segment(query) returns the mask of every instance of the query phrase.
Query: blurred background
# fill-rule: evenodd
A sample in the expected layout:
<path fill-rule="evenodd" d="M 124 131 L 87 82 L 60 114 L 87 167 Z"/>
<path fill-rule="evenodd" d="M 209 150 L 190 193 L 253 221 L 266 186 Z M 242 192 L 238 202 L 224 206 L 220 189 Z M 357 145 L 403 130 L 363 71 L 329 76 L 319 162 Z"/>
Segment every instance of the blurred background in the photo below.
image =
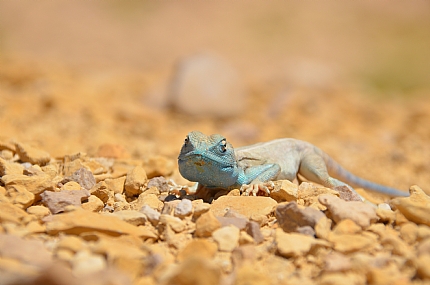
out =
<path fill-rule="evenodd" d="M 429 184 L 430 102 L 430 2 L 426 1 L 228 1 L 27 1 L 0 0 L 0 137 L 4 140 L 14 139 L 36 143 L 58 157 L 81 151 L 96 155 L 101 146 L 108 144 L 122 149 L 121 155 L 138 158 L 157 154 L 175 160 L 186 133 L 195 129 L 208 133 L 223 133 L 235 146 L 281 137 L 293 137 L 311 142 L 323 149 L 349 169 L 366 178 L 403 189 L 413 184 Z"/>

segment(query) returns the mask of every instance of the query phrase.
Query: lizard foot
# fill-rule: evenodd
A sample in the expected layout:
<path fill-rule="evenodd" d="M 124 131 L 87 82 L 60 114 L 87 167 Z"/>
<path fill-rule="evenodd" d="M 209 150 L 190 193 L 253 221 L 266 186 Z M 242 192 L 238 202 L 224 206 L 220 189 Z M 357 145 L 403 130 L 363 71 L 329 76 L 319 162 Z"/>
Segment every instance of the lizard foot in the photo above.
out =
<path fill-rule="evenodd" d="M 253 184 L 248 185 L 248 184 L 241 185 L 240 192 L 244 194 L 242 195 L 249 196 L 252 194 L 252 196 L 270 196 L 270 191 L 274 189 L 275 185 L 272 181 L 269 181 L 269 182 Z M 259 194 L 262 193 L 263 195 Z"/>

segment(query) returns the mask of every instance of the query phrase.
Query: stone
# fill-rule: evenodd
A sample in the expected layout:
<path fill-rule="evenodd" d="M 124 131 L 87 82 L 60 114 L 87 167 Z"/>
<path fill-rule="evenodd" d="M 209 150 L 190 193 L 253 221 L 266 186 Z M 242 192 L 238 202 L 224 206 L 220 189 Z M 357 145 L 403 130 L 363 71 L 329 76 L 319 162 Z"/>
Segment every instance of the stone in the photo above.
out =
<path fill-rule="evenodd" d="M 13 174 L 22 175 L 23 173 L 24 168 L 21 164 L 12 162 L 10 162 L 0 157 L 0 177 L 4 176 L 9 174 L 9 175 Z"/>
<path fill-rule="evenodd" d="M 246 245 L 255 244 L 256 242 L 252 236 L 251 236 L 247 233 L 243 231 L 240 231 L 239 241 L 239 245 L 241 246 Z M 264 235 L 263 238 L 264 240 Z"/>
<path fill-rule="evenodd" d="M 124 192 L 124 188 L 126 177 L 127 176 L 123 176 L 118 178 L 112 179 L 107 179 L 103 181 L 106 183 L 107 188 L 109 191 L 113 191 L 116 194 L 121 194 Z"/>
<path fill-rule="evenodd" d="M 63 190 L 59 192 L 46 191 L 39 195 L 42 197 L 42 203 L 48 207 L 52 214 L 56 214 L 65 211 L 65 207 L 70 205 L 77 206 L 81 206 L 81 201 L 91 196 L 87 190 L 79 190 L 71 191 L 67 190 Z"/>
<path fill-rule="evenodd" d="M 386 209 L 379 208 L 375 210 L 378 217 L 381 222 L 390 223 L 390 224 L 394 223 L 396 219 L 396 215 L 394 211 Z"/>
<path fill-rule="evenodd" d="M 122 220 L 135 226 L 137 226 L 144 225 L 147 220 L 147 217 L 142 213 L 138 211 L 134 210 L 121 210 L 123 211 L 118 211 L 111 214 L 112 215 Z"/>
<path fill-rule="evenodd" d="M 165 206 L 162 201 L 159 200 L 158 196 L 154 194 L 149 194 L 143 193 L 139 195 L 139 196 L 136 200 L 131 203 L 130 202 L 132 209 L 139 210 L 144 206 L 146 205 L 156 210 L 161 210 Z"/>
<path fill-rule="evenodd" d="M 417 239 L 418 235 L 418 227 L 416 224 L 412 223 L 409 222 L 409 223 L 402 224 L 400 228 L 400 235 L 403 240 L 407 243 L 411 245 L 414 244 Z"/>
<path fill-rule="evenodd" d="M 262 233 L 261 232 L 260 227 L 258 223 L 253 221 L 251 221 L 247 223 L 246 228 L 246 233 L 248 233 L 254 240 L 258 245 L 264 241 L 264 237 Z"/>
<path fill-rule="evenodd" d="M 76 182 L 83 188 L 89 190 L 95 186 L 96 182 L 93 173 L 84 167 L 82 167 L 73 173 L 69 179 Z"/>
<path fill-rule="evenodd" d="M 327 240 L 334 244 L 334 249 L 339 252 L 344 253 L 348 253 L 367 250 L 371 248 L 377 244 L 377 240 L 375 237 L 368 235 L 344 234 L 340 234 L 330 233 Z"/>
<path fill-rule="evenodd" d="M 68 181 L 70 182 L 66 182 L 61 188 L 61 190 L 67 190 L 71 191 L 76 190 L 80 190 L 82 189 L 81 185 L 77 182 L 73 181 Z"/>
<path fill-rule="evenodd" d="M 345 271 L 350 270 L 352 267 L 351 259 L 347 256 L 343 254 L 336 252 L 330 252 L 324 259 L 325 264 L 324 267 L 324 271 L 330 272 L 334 272 Z"/>
<path fill-rule="evenodd" d="M 103 256 L 98 254 L 95 254 L 85 250 L 83 250 L 76 253 L 72 261 L 72 266 L 73 274 L 78 277 L 100 272 L 107 267 L 107 263 Z"/>
<path fill-rule="evenodd" d="M 26 219 L 29 215 L 24 210 L 17 206 L 12 204 L 3 202 L 4 203 L 0 203 L 0 223 L 9 222 L 16 224 L 18 224 L 22 223 L 24 219 Z"/>
<path fill-rule="evenodd" d="M 342 220 L 334 227 L 333 232 L 335 234 L 356 234 L 361 232 L 362 230 L 363 229 L 359 226 L 353 221 L 349 219 L 346 219 Z"/>
<path fill-rule="evenodd" d="M 234 217 L 216 217 L 221 224 L 222 228 L 223 227 L 231 225 L 235 226 L 241 230 L 245 229 L 248 223 L 248 219 L 244 218 Z"/>
<path fill-rule="evenodd" d="M 165 285 L 169 284 L 184 285 L 219 285 L 221 280 L 221 271 L 219 267 L 215 265 L 213 261 L 204 258 L 198 257 L 191 257 L 186 259 L 182 262 L 169 273 L 166 277 L 162 278 L 161 284 Z"/>
<path fill-rule="evenodd" d="M 171 86 L 170 102 L 175 109 L 192 115 L 219 116 L 224 117 L 238 114 L 243 111 L 245 107 L 244 100 L 244 88 L 239 78 L 237 73 L 230 65 L 230 64 L 217 56 L 205 53 L 200 53 L 184 59 L 179 63 L 175 71 Z M 229 105 L 224 103 L 229 101 Z"/>
<path fill-rule="evenodd" d="M 37 267 L 41 268 L 48 265 L 52 262 L 52 255 L 44 246 L 42 241 L 36 240 L 26 240 L 18 236 L 6 234 L 0 234 L 0 256 L 4 258 L 8 258 L 20 261 L 23 264 L 31 265 Z"/>
<path fill-rule="evenodd" d="M 212 241 L 205 239 L 201 239 L 197 238 L 199 239 L 194 239 L 188 242 L 187 245 L 178 252 L 177 259 L 180 263 L 186 259 L 191 258 L 202 258 L 207 260 L 211 260 L 213 259 L 218 248 L 217 244 Z"/>
<path fill-rule="evenodd" d="M 344 219 L 350 219 L 363 228 L 367 227 L 378 219 L 375 208 L 368 204 L 362 202 L 354 201 L 345 201 L 337 197 L 329 195 L 323 195 L 319 197 L 319 202 L 325 206 L 326 206 L 333 220 L 337 223 Z"/>
<path fill-rule="evenodd" d="M 417 235 L 417 239 L 421 241 L 422 240 L 429 238 L 430 238 L 430 226 L 422 225 L 418 225 Z"/>
<path fill-rule="evenodd" d="M 174 215 L 178 217 L 183 219 L 184 218 L 191 215 L 193 210 L 192 202 L 191 201 L 187 199 L 183 199 L 177 204 L 174 211 Z"/>
<path fill-rule="evenodd" d="M 305 254 L 309 252 L 314 245 L 319 245 L 327 247 L 331 245 L 325 241 L 316 239 L 307 235 L 304 235 L 296 233 L 286 233 L 281 229 L 276 229 L 275 235 L 275 239 L 278 253 L 282 256 L 287 258 L 292 257 L 297 257 Z"/>
<path fill-rule="evenodd" d="M 54 191 L 55 188 L 51 179 L 48 175 L 45 174 L 29 176 L 21 174 L 11 174 L 9 175 L 5 175 L 1 177 L 1 179 L 5 185 L 6 189 L 13 186 L 18 185 L 25 187 L 27 191 L 28 191 L 34 194 L 37 201 L 37 199 L 39 194 L 45 191 Z"/>
<path fill-rule="evenodd" d="M 221 224 L 213 213 L 212 211 L 209 211 L 203 214 L 197 219 L 196 224 L 195 236 L 198 237 L 210 237 L 214 231 L 221 227 Z"/>
<path fill-rule="evenodd" d="M 274 182 L 274 188 L 270 193 L 270 197 L 275 200 L 279 203 L 283 202 L 287 202 L 296 201 L 298 197 L 298 186 L 288 180 L 280 180 Z"/>
<path fill-rule="evenodd" d="M 313 208 L 309 207 L 305 207 L 305 208 L 298 206 L 296 202 L 291 202 L 279 204 L 276 208 L 275 213 L 279 226 L 286 232 L 296 232 L 299 228 L 307 226 L 314 228 L 318 221 L 325 216 L 322 212 Z"/>
<path fill-rule="evenodd" d="M 89 200 L 82 204 L 82 208 L 85 210 L 94 212 L 98 212 L 102 210 L 104 208 L 104 204 L 102 200 L 100 200 L 97 196 L 93 195 L 90 195 L 88 199 Z"/>
<path fill-rule="evenodd" d="M 249 219 L 252 216 L 256 216 L 260 215 L 265 216 L 269 216 L 273 212 L 274 208 L 277 204 L 275 200 L 269 197 L 255 196 L 222 196 L 212 203 L 211 210 L 215 216 L 224 216 L 225 213 L 230 210 L 233 210 Z"/>
<path fill-rule="evenodd" d="M 236 275 L 237 273 L 236 279 L 234 284 L 239 285 L 269 285 L 274 284 L 276 283 L 272 283 L 270 278 L 265 273 L 255 269 L 255 266 L 254 266 L 250 264 L 244 264 L 246 265 L 242 266 L 238 269 Z"/>
<path fill-rule="evenodd" d="M 143 166 L 146 172 L 148 178 L 152 178 L 160 176 L 166 177 L 170 176 L 173 172 L 176 166 L 174 162 L 170 159 L 169 159 L 164 156 L 156 155 L 158 156 L 152 156 L 150 157 L 145 161 Z"/>
<path fill-rule="evenodd" d="M 103 203 L 106 203 L 108 200 L 113 198 L 114 192 L 109 190 L 107 185 L 105 181 L 102 181 L 98 183 L 90 190 L 90 194 L 95 196 L 100 199 Z"/>
<path fill-rule="evenodd" d="M 401 212 L 408 220 L 417 224 L 422 224 L 430 226 L 430 215 L 428 214 L 430 211 L 430 197 L 424 193 L 422 189 L 415 185 L 409 189 L 410 197 L 401 197 L 393 199 L 390 203 L 390 205 Z"/>
<path fill-rule="evenodd" d="M 219 252 L 220 251 L 232 252 L 238 245 L 240 231 L 237 227 L 233 226 L 228 226 L 217 229 L 212 234 L 213 238 L 218 245 Z"/>
<path fill-rule="evenodd" d="M 136 196 L 142 193 L 146 187 L 147 183 L 147 176 L 145 171 L 143 167 L 139 166 L 137 166 L 127 173 L 127 175 L 124 186 L 125 194 L 130 197 L 135 196 Z"/>
<path fill-rule="evenodd" d="M 56 246 L 56 250 L 64 249 L 69 250 L 75 253 L 82 250 L 86 248 L 86 244 L 85 243 L 82 239 L 75 236 L 70 235 L 66 235 L 61 237 Z"/>
<path fill-rule="evenodd" d="M 174 232 L 179 233 L 185 230 L 186 226 L 186 224 L 181 219 L 170 215 L 164 214 L 163 214 L 160 216 L 159 225 L 167 226 L 171 228 Z"/>
<path fill-rule="evenodd" d="M 156 187 L 159 191 L 161 193 L 169 192 L 169 186 L 168 182 L 165 177 L 161 176 L 156 176 L 158 177 L 154 177 L 148 180 L 148 183 L 147 188 Z"/>
<path fill-rule="evenodd" d="M 151 223 L 154 227 L 155 226 L 158 224 L 160 217 L 161 214 L 157 211 L 151 207 L 147 205 L 144 205 L 140 210 L 140 212 L 144 214 Z"/>
<path fill-rule="evenodd" d="M 424 254 L 420 256 L 419 256 L 417 260 L 417 273 L 421 278 L 429 280 L 430 278 L 430 254 Z"/>
<path fill-rule="evenodd" d="M 402 257 L 412 258 L 413 253 L 413 249 L 397 236 L 392 234 L 387 234 L 381 238 L 380 243 L 385 249 L 390 251 L 391 252 L 395 255 L 404 256 Z"/>
<path fill-rule="evenodd" d="M 108 235 L 115 236 L 126 234 L 137 236 L 144 238 L 156 238 L 156 235 L 148 229 L 144 227 L 137 227 L 123 221 L 116 217 L 99 214 L 83 210 L 77 209 L 75 211 L 64 213 L 60 215 L 54 215 L 43 218 L 46 224 L 48 234 L 55 235 L 61 232 L 64 233 L 77 235 L 88 232 L 100 232 Z"/>
<path fill-rule="evenodd" d="M 35 216 L 40 220 L 46 216 L 50 215 L 51 213 L 49 209 L 49 208 L 39 205 L 35 205 L 37 206 L 32 206 L 26 209 L 27 213 Z"/>
<path fill-rule="evenodd" d="M 35 200 L 35 195 L 27 190 L 24 186 L 20 185 L 12 185 L 7 187 L 7 198 L 8 196 L 10 202 L 16 205 L 18 205 L 24 209 L 25 209 L 32 205 Z"/>
<path fill-rule="evenodd" d="M 298 190 L 298 194 L 297 203 L 302 206 L 312 207 L 318 210 L 326 210 L 326 207 L 319 202 L 319 196 L 324 195 L 332 195 L 338 197 L 339 193 L 332 189 L 320 186 L 315 185 L 311 183 L 306 182 L 302 182 L 299 186 Z"/>
<path fill-rule="evenodd" d="M 198 219 L 201 215 L 209 211 L 211 207 L 211 205 L 207 203 L 198 203 L 200 204 L 195 204 L 194 207 L 193 219 L 194 221 Z"/>
<path fill-rule="evenodd" d="M 45 165 L 49 162 L 51 158 L 49 153 L 45 151 L 39 149 L 22 143 L 15 143 L 16 151 L 19 156 L 21 161 L 26 162 L 28 162 L 32 164 Z"/>

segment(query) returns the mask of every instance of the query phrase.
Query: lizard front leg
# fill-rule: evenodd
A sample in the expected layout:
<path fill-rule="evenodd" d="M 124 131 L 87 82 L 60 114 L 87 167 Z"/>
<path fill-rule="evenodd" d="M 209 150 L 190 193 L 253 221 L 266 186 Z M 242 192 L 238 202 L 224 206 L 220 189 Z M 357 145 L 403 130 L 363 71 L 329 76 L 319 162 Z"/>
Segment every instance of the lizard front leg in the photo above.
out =
<path fill-rule="evenodd" d="M 270 195 L 270 190 L 273 190 L 274 186 L 272 180 L 277 177 L 281 170 L 280 166 L 277 164 L 265 164 L 261 165 L 249 167 L 241 171 L 238 178 L 238 184 L 241 185 L 240 191 L 245 195 L 248 196 L 251 194 L 255 196 L 261 191 L 266 194 Z"/>

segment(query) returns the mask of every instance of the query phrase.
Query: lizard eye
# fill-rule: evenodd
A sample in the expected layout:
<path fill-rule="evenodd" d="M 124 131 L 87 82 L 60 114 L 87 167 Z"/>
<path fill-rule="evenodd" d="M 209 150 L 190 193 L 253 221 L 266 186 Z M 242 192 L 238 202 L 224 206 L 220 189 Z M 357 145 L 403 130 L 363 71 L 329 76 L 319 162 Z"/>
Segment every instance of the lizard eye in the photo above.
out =
<path fill-rule="evenodd" d="M 184 144 L 187 144 L 189 142 L 189 138 L 187 135 L 184 141 Z"/>
<path fill-rule="evenodd" d="M 227 152 L 226 151 L 226 141 L 224 140 L 222 141 L 221 142 L 220 147 L 220 151 L 223 153 Z"/>

